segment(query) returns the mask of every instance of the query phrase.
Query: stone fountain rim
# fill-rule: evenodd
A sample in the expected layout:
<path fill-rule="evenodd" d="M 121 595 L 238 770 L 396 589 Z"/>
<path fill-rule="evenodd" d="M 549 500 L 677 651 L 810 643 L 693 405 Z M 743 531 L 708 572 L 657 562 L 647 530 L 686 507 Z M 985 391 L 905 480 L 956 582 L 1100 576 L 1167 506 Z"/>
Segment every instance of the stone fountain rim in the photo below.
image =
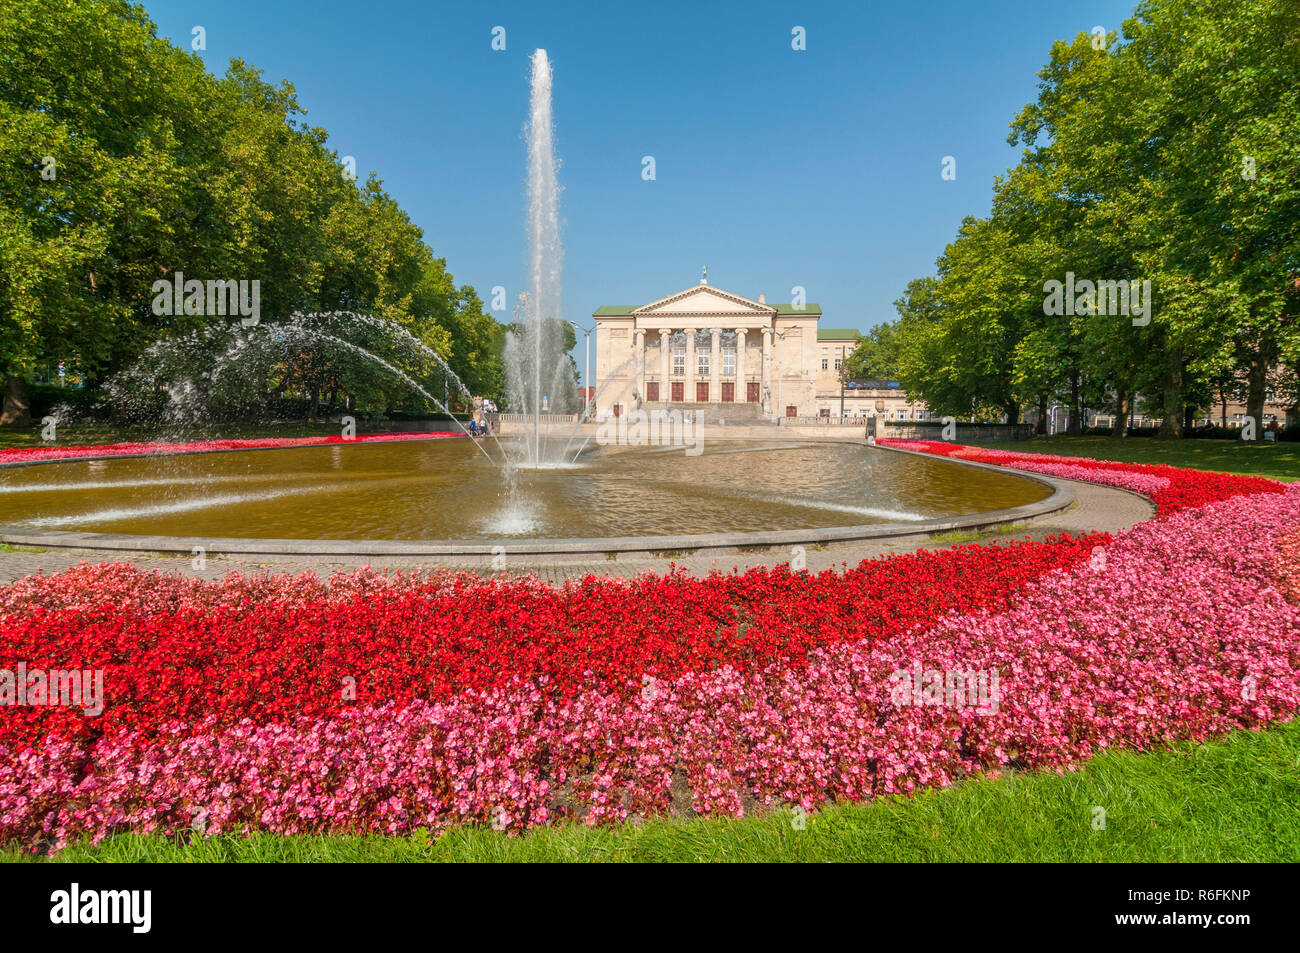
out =
<path fill-rule="evenodd" d="M 1074 503 L 1075 493 L 1070 482 L 1016 470 L 1013 475 L 1044 485 L 1054 491 L 1042 501 L 999 510 L 905 522 L 769 531 L 653 536 L 534 539 L 502 539 L 494 543 L 447 540 L 362 540 L 190 537 L 82 532 L 59 530 L 33 530 L 0 525 L 0 542 L 17 545 L 141 552 L 191 553 L 200 544 L 208 555 L 223 554 L 389 556 L 463 556 L 636 553 L 659 554 L 680 551 L 723 550 L 930 535 L 947 531 L 984 529 L 1059 512 Z M 1008 468 L 876 444 L 876 449 L 1007 474 Z M 143 454 L 69 458 L 0 464 L 0 468 L 174 454 Z M 807 441 L 815 445 L 833 442 L 870 446 L 861 440 L 825 438 Z M 250 452 L 256 450 L 301 449 L 288 446 L 191 452 Z"/>

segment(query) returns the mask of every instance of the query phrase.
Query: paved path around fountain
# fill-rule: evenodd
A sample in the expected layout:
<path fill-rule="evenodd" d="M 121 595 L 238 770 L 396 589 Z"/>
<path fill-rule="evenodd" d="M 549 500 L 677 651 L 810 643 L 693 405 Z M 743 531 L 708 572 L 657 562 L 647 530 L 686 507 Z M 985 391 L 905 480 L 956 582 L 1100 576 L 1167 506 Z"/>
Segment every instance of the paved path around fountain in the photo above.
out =
<path fill-rule="evenodd" d="M 1030 538 L 1037 539 L 1056 533 L 1119 532 L 1154 514 L 1150 501 L 1128 491 L 1053 478 L 1052 483 L 1070 483 L 1076 495 L 1075 503 L 1063 511 L 984 533 L 955 533 L 845 542 L 803 547 L 806 567 L 811 571 L 857 565 L 861 560 L 888 554 L 949 547 L 961 543 Z M 52 573 L 82 562 L 130 562 L 139 566 L 216 580 L 235 570 L 246 574 L 313 571 L 322 577 L 366 565 L 382 568 L 444 567 L 474 571 L 489 576 L 497 573 L 486 559 L 475 563 L 466 557 L 449 558 L 336 556 L 225 556 L 209 552 L 204 570 L 193 570 L 188 556 L 82 549 L 38 549 L 0 546 L 0 584 L 7 584 L 34 572 Z M 685 553 L 655 557 L 638 556 L 592 561 L 591 557 L 521 556 L 506 560 L 505 572 L 527 573 L 557 583 L 589 574 L 626 577 L 645 572 L 664 572 L 674 565 L 693 575 L 788 562 L 796 555 L 790 548 L 768 547 L 732 553 Z"/>

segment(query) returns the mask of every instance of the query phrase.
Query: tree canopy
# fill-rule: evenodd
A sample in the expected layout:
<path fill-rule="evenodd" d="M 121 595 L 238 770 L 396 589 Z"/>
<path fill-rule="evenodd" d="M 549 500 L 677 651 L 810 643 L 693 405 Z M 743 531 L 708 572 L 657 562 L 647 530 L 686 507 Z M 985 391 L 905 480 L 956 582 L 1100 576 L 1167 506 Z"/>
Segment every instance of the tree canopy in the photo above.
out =
<path fill-rule="evenodd" d="M 502 328 L 485 311 L 473 288 L 456 284 L 446 265 L 374 175 L 358 183 L 327 145 L 326 130 L 308 125 L 291 83 L 270 84 L 251 65 L 234 59 L 223 77 L 211 75 L 197 56 L 161 39 L 142 8 L 122 0 L 52 0 L 34 9 L 19 0 L 0 0 L 0 365 L 10 418 L 19 415 L 23 381 L 61 361 L 91 384 L 128 367 L 153 343 L 223 319 L 204 314 L 154 314 L 152 284 L 177 272 L 200 279 L 260 281 L 262 319 L 273 323 L 295 312 L 357 311 L 396 323 L 440 354 L 475 393 L 500 394 Z"/>
<path fill-rule="evenodd" d="M 1168 435 L 1181 435 L 1186 418 L 1225 388 L 1239 392 L 1258 421 L 1270 387 L 1295 402 L 1294 371 L 1300 361 L 1300 89 L 1300 6 L 1292 0 L 1145 0 L 1121 29 L 1103 38 L 1084 34 L 1054 45 L 1041 73 L 1038 100 L 1025 106 L 1011 124 L 1009 142 L 1023 147 L 1019 164 L 995 182 L 991 215 L 965 221 L 937 263 L 936 275 L 911 283 L 897 305 L 899 319 L 873 332 L 873 340 L 886 341 L 903 386 L 938 412 L 957 415 L 999 410 L 1014 421 L 1022 410 L 1060 402 L 1070 409 L 1070 429 L 1079 430 L 1083 406 L 1114 411 L 1120 434 L 1139 400 Z M 1099 287 L 1080 307 L 1053 314 L 1046 303 L 1048 284 L 1074 278 L 1091 283 L 1119 281 L 1140 290 L 1150 281 L 1149 320 L 1110 308 Z"/>

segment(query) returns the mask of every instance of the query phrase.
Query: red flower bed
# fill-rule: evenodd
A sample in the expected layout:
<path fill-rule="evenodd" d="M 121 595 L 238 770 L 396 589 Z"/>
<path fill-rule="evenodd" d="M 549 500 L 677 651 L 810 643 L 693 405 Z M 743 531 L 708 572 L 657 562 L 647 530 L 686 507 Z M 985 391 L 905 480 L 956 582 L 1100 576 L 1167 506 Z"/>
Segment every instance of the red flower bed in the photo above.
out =
<path fill-rule="evenodd" d="M 995 546 L 966 546 L 870 560 L 842 573 L 800 574 L 783 566 L 697 579 L 680 573 L 624 581 L 592 577 L 557 589 L 528 579 L 494 580 L 444 572 L 387 579 L 366 571 L 334 578 L 329 591 L 311 576 L 246 579 L 235 575 L 215 584 L 144 571 L 123 563 L 78 567 L 50 577 L 30 577 L 0 592 L 0 669 L 25 661 L 30 669 L 105 669 L 106 711 L 95 719 L 69 707 L 9 708 L 0 712 L 0 743 L 24 748 L 49 733 L 77 739 L 128 729 L 150 736 L 168 721 L 266 722 L 301 715 L 326 716 L 352 704 L 439 698 L 536 680 L 555 698 L 594 688 L 628 694 L 641 690 L 646 678 L 666 679 L 728 665 L 743 670 L 781 658 L 800 664 L 810 651 L 833 643 L 870 641 L 934 622 L 949 612 L 1005 611 L 1018 588 L 1047 572 L 1077 564 L 1111 537 L 1099 535 Z M 348 678 L 355 680 L 355 698 L 343 697 Z"/>
<path fill-rule="evenodd" d="M 1023 453 L 972 447 L 954 443 L 917 440 L 879 440 L 881 445 L 1012 468 L 1017 468 L 1075 478 L 1089 479 L 1089 472 L 1094 481 L 1124 485 L 1123 474 L 1142 475 L 1165 483 L 1162 487 L 1149 489 L 1145 483 L 1131 487 L 1151 497 L 1160 516 L 1166 516 L 1190 507 L 1199 507 L 1238 495 L 1252 493 L 1278 493 L 1284 491 L 1284 485 L 1266 478 L 1199 471 L 1165 465 L 1120 463 L 1087 458 L 1031 453 Z M 1111 474 L 1118 479 L 1104 479 Z"/>
<path fill-rule="evenodd" d="M 265 438 L 238 440 L 218 440 L 171 443 L 167 442 L 130 442 L 102 445 L 19 447 L 11 448 L 0 448 L 0 464 L 131 455 L 153 455 L 311 446 L 329 444 L 434 439 L 464 436 L 462 431 L 436 432 L 365 434 L 346 439 L 339 435 L 292 438 Z"/>

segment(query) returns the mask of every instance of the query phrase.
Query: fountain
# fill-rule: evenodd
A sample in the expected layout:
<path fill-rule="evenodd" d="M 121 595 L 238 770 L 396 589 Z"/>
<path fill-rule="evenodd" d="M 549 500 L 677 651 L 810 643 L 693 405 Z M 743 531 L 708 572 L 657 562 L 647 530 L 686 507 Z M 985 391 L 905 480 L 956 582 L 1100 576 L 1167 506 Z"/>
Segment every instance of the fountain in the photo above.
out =
<path fill-rule="evenodd" d="M 552 68 L 545 49 L 537 49 L 532 56 L 530 114 L 525 133 L 527 145 L 527 219 L 529 288 L 521 297 L 522 333 L 508 335 L 506 354 L 507 397 L 511 412 L 525 414 L 528 421 L 520 452 L 509 459 L 510 466 L 534 469 L 562 464 L 565 447 L 552 445 L 543 433 L 542 415 L 569 396 L 568 359 L 563 347 L 561 280 L 563 257 L 560 235 L 559 198 L 552 106 Z"/>
<path fill-rule="evenodd" d="M 372 366 L 442 412 L 463 435 L 468 436 L 485 458 L 493 459 L 481 440 L 453 415 L 447 403 L 394 363 L 401 352 L 411 364 L 424 363 L 442 375 L 448 392 L 454 391 L 468 404 L 473 397 L 469 388 L 438 353 L 397 323 L 353 312 L 294 313 L 284 320 L 245 328 L 238 324 L 213 324 L 179 336 L 162 339 L 151 345 L 134 365 L 107 382 L 99 414 L 132 423 L 151 422 L 163 436 L 170 430 L 179 440 L 187 429 L 201 426 L 212 417 L 220 418 L 211 403 L 214 394 L 256 392 L 256 372 L 277 360 L 284 360 L 302 348 L 326 345 Z M 160 409 L 150 397 L 165 389 L 169 402 Z M 70 408 L 61 408 L 56 415 L 65 422 L 76 419 Z M 382 345 L 389 358 L 374 353 Z M 370 348 L 357 344 L 357 338 L 365 339 Z"/>

